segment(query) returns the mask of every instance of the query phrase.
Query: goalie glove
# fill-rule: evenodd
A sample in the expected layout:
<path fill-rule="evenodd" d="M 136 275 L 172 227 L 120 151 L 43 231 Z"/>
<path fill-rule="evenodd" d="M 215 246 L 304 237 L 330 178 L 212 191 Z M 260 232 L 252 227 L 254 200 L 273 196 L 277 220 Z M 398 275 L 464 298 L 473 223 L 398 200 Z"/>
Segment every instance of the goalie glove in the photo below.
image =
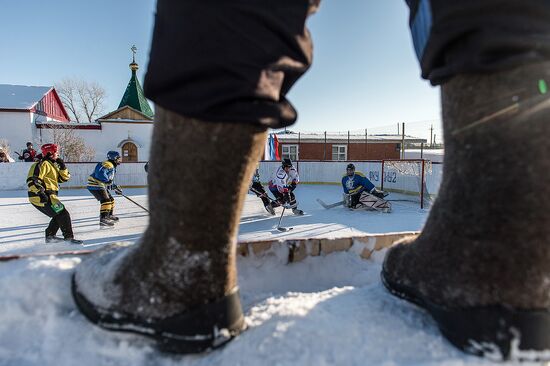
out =
<path fill-rule="evenodd" d="M 373 188 L 370 192 L 370 193 L 378 198 L 382 199 L 388 195 L 388 193 L 377 189 L 375 188 Z"/>

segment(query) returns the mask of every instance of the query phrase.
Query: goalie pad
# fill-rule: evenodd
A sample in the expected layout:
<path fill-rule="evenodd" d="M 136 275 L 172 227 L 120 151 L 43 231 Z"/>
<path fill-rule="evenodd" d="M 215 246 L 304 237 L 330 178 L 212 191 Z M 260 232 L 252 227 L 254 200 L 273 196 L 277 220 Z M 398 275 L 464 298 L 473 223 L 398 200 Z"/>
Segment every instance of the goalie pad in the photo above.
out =
<path fill-rule="evenodd" d="M 373 210 L 387 213 L 391 212 L 392 207 L 390 202 L 384 200 L 364 191 L 360 194 L 359 203 L 355 207 L 351 207 L 351 197 L 348 195 L 344 195 L 344 201 L 347 207 L 354 209 L 360 209 Z"/>

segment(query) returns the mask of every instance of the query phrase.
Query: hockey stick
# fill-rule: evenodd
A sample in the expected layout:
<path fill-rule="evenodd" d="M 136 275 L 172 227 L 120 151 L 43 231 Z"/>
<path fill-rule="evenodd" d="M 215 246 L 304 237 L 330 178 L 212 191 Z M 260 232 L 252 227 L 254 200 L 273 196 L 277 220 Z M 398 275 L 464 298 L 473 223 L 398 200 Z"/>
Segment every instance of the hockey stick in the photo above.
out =
<path fill-rule="evenodd" d="M 149 210 L 143 206 L 139 204 L 127 196 L 121 193 L 118 194 L 122 196 L 125 198 L 136 205 L 137 206 L 141 208 L 148 213 L 149 213 Z"/>
<path fill-rule="evenodd" d="M 278 230 L 283 231 L 292 230 L 292 228 L 281 228 L 280 225 L 281 219 L 285 209 L 284 205 L 285 204 L 281 205 L 278 200 L 270 198 L 267 194 L 268 193 L 263 194 L 251 187 L 248 189 L 261 197 L 265 197 L 272 203 L 276 204 L 278 206 L 274 206 L 276 207 L 283 206 L 283 212 L 281 215 L 281 217 L 279 221 L 279 225 L 277 227 Z M 297 208 L 296 202 L 294 207 L 291 206 L 292 209 Z"/>
<path fill-rule="evenodd" d="M 249 190 L 256 194 L 260 197 L 265 197 L 272 203 L 277 203 L 277 201 L 276 200 L 271 198 L 267 193 L 267 191 L 265 194 L 260 192 L 256 190 L 252 187 L 251 186 Z"/>
<path fill-rule="evenodd" d="M 290 228 L 281 227 L 280 225 L 286 208 L 287 207 L 283 206 L 283 210 L 280 217 L 278 224 L 276 228 L 278 231 L 285 232 L 293 229 L 292 227 Z"/>
<path fill-rule="evenodd" d="M 327 204 L 320 199 L 316 199 L 316 200 L 320 205 L 326 209 L 328 209 L 339 206 L 344 204 L 343 200 L 332 204 Z"/>

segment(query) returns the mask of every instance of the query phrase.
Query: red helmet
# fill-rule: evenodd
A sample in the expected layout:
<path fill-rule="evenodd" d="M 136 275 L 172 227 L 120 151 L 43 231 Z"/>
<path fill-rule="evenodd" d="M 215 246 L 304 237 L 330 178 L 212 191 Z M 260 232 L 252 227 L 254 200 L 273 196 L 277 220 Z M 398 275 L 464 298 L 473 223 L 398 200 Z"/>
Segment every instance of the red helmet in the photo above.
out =
<path fill-rule="evenodd" d="M 45 156 L 49 153 L 53 155 L 54 154 L 57 152 L 58 152 L 58 146 L 55 144 L 45 144 L 41 146 L 41 151 L 43 155 L 44 156 Z"/>

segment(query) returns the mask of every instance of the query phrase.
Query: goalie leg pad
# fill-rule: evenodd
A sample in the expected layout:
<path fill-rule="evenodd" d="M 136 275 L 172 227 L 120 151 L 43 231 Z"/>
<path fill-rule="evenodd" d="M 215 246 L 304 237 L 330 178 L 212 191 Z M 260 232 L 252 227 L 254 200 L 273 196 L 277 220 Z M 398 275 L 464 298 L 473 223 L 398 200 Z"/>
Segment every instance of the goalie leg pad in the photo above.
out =
<path fill-rule="evenodd" d="M 356 208 L 363 208 L 387 213 L 391 212 L 391 203 L 366 192 L 362 192 L 358 202 L 361 206 Z"/>

